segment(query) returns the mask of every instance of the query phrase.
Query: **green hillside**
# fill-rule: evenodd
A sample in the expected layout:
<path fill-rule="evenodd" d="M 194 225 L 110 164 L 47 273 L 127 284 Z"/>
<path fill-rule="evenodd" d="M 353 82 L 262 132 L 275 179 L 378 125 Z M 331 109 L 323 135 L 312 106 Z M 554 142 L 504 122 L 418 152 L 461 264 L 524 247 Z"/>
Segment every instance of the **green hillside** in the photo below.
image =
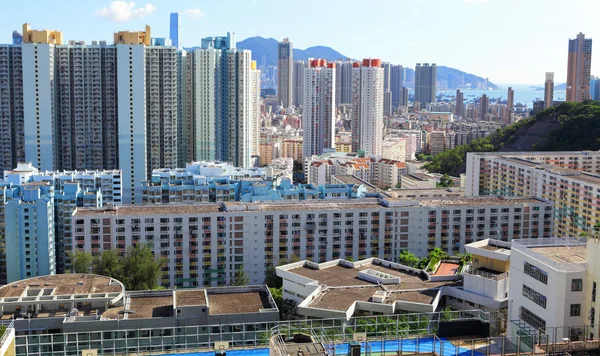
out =
<path fill-rule="evenodd" d="M 423 166 L 428 172 L 455 175 L 464 173 L 466 156 L 468 152 L 519 151 L 559 151 L 600 150 L 600 101 L 589 101 L 584 103 L 564 103 L 558 106 L 547 109 L 530 118 L 520 121 L 496 132 L 488 137 L 475 140 L 468 145 L 463 145 L 443 152 L 433 157 L 432 161 Z"/>

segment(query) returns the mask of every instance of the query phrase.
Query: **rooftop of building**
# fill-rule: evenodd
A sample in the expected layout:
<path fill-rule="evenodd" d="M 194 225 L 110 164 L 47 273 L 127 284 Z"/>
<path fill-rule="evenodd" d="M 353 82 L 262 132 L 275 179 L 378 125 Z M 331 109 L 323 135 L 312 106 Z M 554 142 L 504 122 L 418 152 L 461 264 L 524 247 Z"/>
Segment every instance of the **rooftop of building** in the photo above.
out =
<path fill-rule="evenodd" d="M 422 206 L 428 206 L 432 207 L 439 206 L 470 206 L 493 205 L 519 205 L 529 203 L 542 203 L 545 201 L 532 197 L 518 197 L 486 196 L 478 196 L 462 197 L 445 197 L 423 198 L 417 199 L 421 207 Z"/>
<path fill-rule="evenodd" d="M 6 285 L 0 288 L 0 298 L 15 298 L 23 296 L 34 296 L 33 293 L 41 292 L 43 296 L 76 295 L 95 294 L 118 293 L 124 292 L 124 288 L 122 284 L 113 278 L 91 274 L 61 274 L 55 275 L 38 277 L 17 281 Z"/>
<path fill-rule="evenodd" d="M 407 179 L 418 180 L 422 181 L 426 180 L 435 179 L 435 177 L 429 175 L 424 173 L 410 173 L 410 174 L 403 176 L 402 177 L 402 178 Z"/>
<path fill-rule="evenodd" d="M 552 238 L 540 238 L 516 239 L 511 242 L 511 251 L 518 251 L 523 254 L 531 257 L 559 271 L 585 271 L 587 264 L 587 247 L 585 238 L 567 237 L 556 237 Z"/>
<path fill-rule="evenodd" d="M 561 263 L 575 263 L 573 264 L 586 263 L 587 261 L 587 257 L 586 249 L 587 251 L 585 244 L 580 246 L 556 246 L 534 247 L 530 247 L 533 251 L 538 253 L 556 262 Z"/>
<path fill-rule="evenodd" d="M 175 293 L 176 303 L 177 307 L 196 306 L 203 306 L 207 305 L 206 302 L 206 295 L 204 289 L 191 289 L 189 290 L 179 290 Z"/>
<path fill-rule="evenodd" d="M 257 313 L 264 309 L 269 309 L 273 308 L 269 299 L 269 295 L 265 289 L 260 290 L 249 291 L 230 293 L 214 293 L 209 290 L 208 293 L 208 302 L 210 315 L 234 314 L 249 313 Z"/>
<path fill-rule="evenodd" d="M 291 273 L 316 281 L 324 289 L 307 305 L 311 307 L 331 310 L 346 311 L 355 301 L 370 302 L 375 294 L 385 294 L 384 304 L 392 304 L 397 301 L 416 303 L 430 304 L 438 293 L 440 287 L 447 285 L 455 285 L 456 281 L 443 281 L 437 282 L 429 281 L 425 271 L 419 270 L 375 258 L 354 262 L 343 260 L 332 261 L 320 264 L 304 261 L 288 266 L 279 267 Z M 457 264 L 447 263 L 448 267 L 438 268 L 439 274 L 434 276 L 453 276 L 456 272 Z M 383 285 L 366 275 L 389 279 L 399 278 L 399 284 L 390 279 Z"/>
<path fill-rule="evenodd" d="M 73 212 L 74 216 L 103 215 L 136 215 L 159 214 L 168 214 L 166 215 L 181 214 L 210 213 L 221 212 L 221 203 L 199 203 L 201 204 L 175 205 L 177 204 L 147 206 L 139 205 L 125 205 L 115 206 L 111 208 L 107 207 L 99 208 L 78 208 Z"/>
<path fill-rule="evenodd" d="M 333 175 L 332 178 L 335 178 L 344 184 L 350 184 L 361 185 L 365 186 L 367 193 L 371 193 L 375 194 L 377 193 L 387 195 L 384 191 L 369 183 L 364 180 L 357 177 L 353 175 Z"/>

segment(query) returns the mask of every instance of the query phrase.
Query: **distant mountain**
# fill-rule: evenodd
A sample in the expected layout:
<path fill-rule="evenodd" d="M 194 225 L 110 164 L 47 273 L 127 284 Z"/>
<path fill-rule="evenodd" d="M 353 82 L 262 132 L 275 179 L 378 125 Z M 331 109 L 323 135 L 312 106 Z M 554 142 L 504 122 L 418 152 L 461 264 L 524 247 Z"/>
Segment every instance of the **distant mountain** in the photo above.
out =
<path fill-rule="evenodd" d="M 559 84 L 554 86 L 554 90 L 566 90 L 566 83 L 561 83 L 563 84 Z"/>
<path fill-rule="evenodd" d="M 252 59 L 261 65 L 261 59 L 263 55 L 266 57 L 266 66 L 277 66 L 278 50 L 278 40 L 271 38 L 265 38 L 256 36 L 258 37 L 252 37 L 236 43 L 236 47 L 242 49 L 247 49 L 252 51 Z M 344 60 L 349 58 L 329 47 L 323 46 L 313 46 L 304 50 L 295 48 L 293 50 L 293 56 L 294 60 L 306 60 L 309 58 L 319 58 L 329 60 Z"/>
<path fill-rule="evenodd" d="M 278 54 L 278 40 L 271 38 L 265 38 L 258 36 L 251 37 L 236 43 L 237 48 L 252 50 L 252 59 L 256 61 L 260 66 L 262 56 L 266 56 L 266 66 L 276 66 Z M 314 46 L 306 49 L 305 50 L 294 48 L 293 53 L 294 60 L 306 60 L 309 58 L 319 58 L 329 60 L 344 60 L 350 58 L 329 47 L 325 46 Z M 454 80 L 458 77 L 462 77 L 464 84 L 471 84 L 471 87 L 477 88 L 477 84 L 485 82 L 484 78 L 452 68 L 443 66 L 437 66 L 437 80 L 441 82 L 448 82 L 449 79 Z M 488 81 L 488 86 L 492 88 L 497 89 L 496 85 Z M 406 68 L 410 71 L 415 71 L 411 68 Z"/>

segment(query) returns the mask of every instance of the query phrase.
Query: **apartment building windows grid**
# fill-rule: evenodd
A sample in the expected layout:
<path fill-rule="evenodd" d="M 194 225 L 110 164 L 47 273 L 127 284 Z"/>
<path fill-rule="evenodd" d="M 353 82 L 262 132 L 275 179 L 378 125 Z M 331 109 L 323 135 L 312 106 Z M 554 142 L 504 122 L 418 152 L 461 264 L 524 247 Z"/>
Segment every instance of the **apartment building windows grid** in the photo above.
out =
<path fill-rule="evenodd" d="M 546 272 L 539 268 L 527 262 L 525 262 L 524 269 L 524 273 L 537 280 L 545 284 L 548 284 L 548 275 Z"/>
<path fill-rule="evenodd" d="M 546 321 L 535 314 L 528 309 L 524 307 L 520 307 L 520 319 L 524 321 L 533 327 L 540 330 L 542 332 L 545 330 L 546 326 Z"/>
<path fill-rule="evenodd" d="M 547 302 L 547 298 L 545 296 L 531 288 L 525 285 L 523 285 L 523 290 L 522 292 L 523 296 L 539 305 L 545 309 L 546 307 Z"/>

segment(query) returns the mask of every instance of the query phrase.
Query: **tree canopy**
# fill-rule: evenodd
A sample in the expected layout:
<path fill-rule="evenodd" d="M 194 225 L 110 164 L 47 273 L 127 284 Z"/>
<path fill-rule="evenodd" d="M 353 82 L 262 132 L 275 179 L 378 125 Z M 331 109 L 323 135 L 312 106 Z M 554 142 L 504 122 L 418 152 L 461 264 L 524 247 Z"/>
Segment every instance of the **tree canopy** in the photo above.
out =
<path fill-rule="evenodd" d="M 400 253 L 399 258 L 399 263 L 403 265 L 416 268 L 418 266 L 420 259 L 413 253 L 408 251 L 408 250 L 404 250 Z"/>
<path fill-rule="evenodd" d="M 240 265 L 233 279 L 230 284 L 232 286 L 244 286 L 248 284 L 249 280 L 244 271 L 243 266 L 244 265 Z"/>
<path fill-rule="evenodd" d="M 452 178 L 448 174 L 444 174 L 440 179 L 439 183 L 437 183 L 437 187 L 443 188 L 448 187 L 452 187 L 454 186 L 454 182 Z"/>
<path fill-rule="evenodd" d="M 120 256 L 116 250 L 110 250 L 104 251 L 101 255 L 94 257 L 90 253 L 84 252 L 78 252 L 72 255 L 71 259 L 74 273 L 93 273 L 114 278 L 122 282 L 127 290 L 150 290 L 160 288 L 158 283 L 162 268 L 167 261 L 163 259 L 156 259 L 148 246 L 143 244 L 137 244 L 128 248 L 124 256 Z"/>
<path fill-rule="evenodd" d="M 600 101 L 587 101 L 583 103 L 566 103 L 546 109 L 532 117 L 517 122 L 495 132 L 489 136 L 473 140 L 470 144 L 457 146 L 453 149 L 444 151 L 436 155 L 422 167 L 433 173 L 456 175 L 464 171 L 467 152 L 492 152 L 501 150 L 505 145 L 514 141 L 516 132 L 522 127 L 534 125 L 538 120 L 548 120 L 557 121 L 561 126 L 557 129 L 549 132 L 545 138 L 540 140 L 538 144 L 534 144 L 533 149 L 541 151 L 565 151 L 600 150 Z"/>

